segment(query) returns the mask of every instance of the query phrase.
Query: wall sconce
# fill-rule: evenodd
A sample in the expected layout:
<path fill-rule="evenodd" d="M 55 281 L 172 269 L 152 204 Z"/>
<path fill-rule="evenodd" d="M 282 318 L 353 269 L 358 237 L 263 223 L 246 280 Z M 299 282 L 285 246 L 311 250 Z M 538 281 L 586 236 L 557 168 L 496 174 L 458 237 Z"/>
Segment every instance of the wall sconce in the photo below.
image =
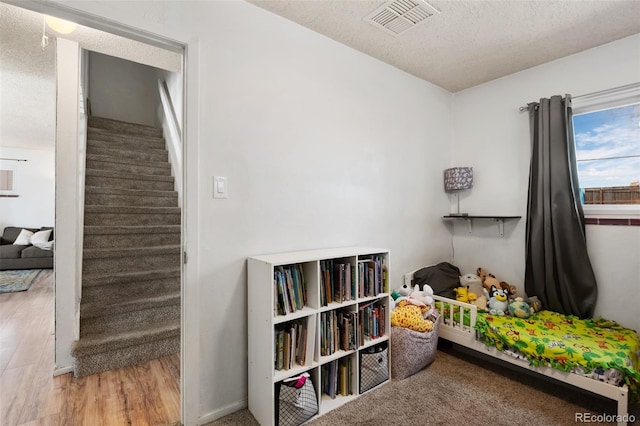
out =
<path fill-rule="evenodd" d="M 456 195 L 457 201 L 457 212 L 449 214 L 452 216 L 468 216 L 468 213 L 460 213 L 460 207 L 459 192 L 465 190 L 471 189 L 473 186 L 473 171 L 472 167 L 455 167 L 444 170 L 444 186 L 445 192 L 452 192 Z"/>

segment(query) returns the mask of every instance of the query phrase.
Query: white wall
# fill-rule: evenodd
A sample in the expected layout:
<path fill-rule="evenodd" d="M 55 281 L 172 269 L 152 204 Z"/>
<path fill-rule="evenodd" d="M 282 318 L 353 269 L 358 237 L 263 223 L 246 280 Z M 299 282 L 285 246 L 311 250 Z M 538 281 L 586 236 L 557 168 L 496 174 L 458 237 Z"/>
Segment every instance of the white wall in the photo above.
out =
<path fill-rule="evenodd" d="M 448 233 L 440 218 L 446 210 L 446 197 L 442 190 L 442 169 L 448 164 L 451 133 L 451 94 L 445 91 L 240 0 L 223 2 L 153 3 L 118 2 L 102 3 L 69 2 L 73 7 L 167 36 L 183 35 L 190 44 L 189 58 L 198 57 L 197 81 L 189 78 L 196 70 L 187 68 L 187 126 L 196 119 L 200 125 L 187 137 L 187 210 L 198 222 L 187 222 L 187 237 L 197 234 L 187 268 L 197 265 L 195 284 L 187 275 L 187 316 L 198 311 L 199 342 L 188 341 L 187 353 L 199 360 L 199 421 L 209 420 L 247 404 L 247 320 L 246 257 L 256 254 L 350 245 L 376 245 L 391 249 L 391 285 L 400 286 L 402 273 L 448 256 Z M 212 200 L 213 175 L 228 176 L 230 199 Z M 149 20 L 148 16 L 162 16 L 162 24 Z M 187 424 L 194 413 L 187 409 Z M 196 170 L 195 181 L 188 178 Z"/>
<path fill-rule="evenodd" d="M 157 78 L 165 81 L 172 101 L 176 117 L 181 128 L 182 128 L 184 90 L 183 89 L 183 77 L 182 73 L 168 71 L 159 69 Z"/>
<path fill-rule="evenodd" d="M 53 226 L 54 222 L 55 192 L 55 160 L 54 143 L 52 139 L 50 150 L 38 150 L 4 147 L 0 148 L 0 158 L 26 159 L 26 162 L 0 161 L 0 169 L 7 166 L 15 170 L 18 198 L 8 198 L 0 197 L 0 232 L 7 226 L 17 226 L 37 228 L 44 226 Z"/>
<path fill-rule="evenodd" d="M 500 278 L 524 290 L 525 246 L 525 226 L 530 150 L 528 114 L 519 112 L 518 108 L 543 97 L 568 94 L 576 96 L 637 82 L 640 77 L 640 35 L 636 35 L 558 60 L 458 93 L 454 95 L 454 132 L 452 165 L 474 166 L 474 188 L 463 195 L 462 201 L 463 209 L 476 214 L 521 215 L 521 221 L 506 224 L 504 238 L 499 237 L 495 223 L 474 224 L 474 232 L 470 235 L 463 224 L 456 226 L 454 239 L 455 261 L 465 272 L 473 272 L 480 265 Z M 596 314 L 616 320 L 629 327 L 640 330 L 640 318 L 636 313 L 637 303 L 632 296 L 640 289 L 637 278 L 640 274 L 640 227 L 590 226 L 586 228 L 589 251 L 599 286 Z"/>
<path fill-rule="evenodd" d="M 89 71 L 89 90 L 92 115 L 124 121 L 153 126 L 157 124 L 155 115 L 159 102 L 157 86 L 157 69 L 149 66 L 94 52 L 90 52 Z"/>
<path fill-rule="evenodd" d="M 78 244 L 82 230 L 82 220 L 79 216 L 79 205 L 81 201 L 81 194 L 78 157 L 82 154 L 78 150 L 80 99 L 80 50 L 77 42 L 59 38 L 56 42 L 57 97 L 56 136 L 56 204 L 55 208 L 56 228 L 54 264 L 55 280 L 55 331 L 56 339 L 55 352 L 56 374 L 70 372 L 73 364 L 70 347 L 77 338 L 77 317 L 79 310 L 78 282 L 81 278 L 81 257 L 78 252 Z"/>

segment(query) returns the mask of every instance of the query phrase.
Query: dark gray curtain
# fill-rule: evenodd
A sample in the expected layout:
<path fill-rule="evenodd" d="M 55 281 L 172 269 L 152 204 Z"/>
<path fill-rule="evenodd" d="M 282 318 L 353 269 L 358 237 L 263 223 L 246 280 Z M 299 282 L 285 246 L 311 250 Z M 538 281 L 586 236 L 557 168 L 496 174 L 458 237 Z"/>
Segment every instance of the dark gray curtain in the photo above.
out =
<path fill-rule="evenodd" d="M 583 212 L 580 198 L 572 123 L 571 98 L 554 96 L 549 99 L 544 98 L 538 103 L 529 104 L 529 111 L 532 151 L 529 185 L 526 231 L 526 256 L 525 289 L 528 296 L 537 296 L 542 302 L 545 309 L 586 318 L 591 317 L 595 307 L 597 292 L 597 285 L 588 254 L 586 244 Z"/>

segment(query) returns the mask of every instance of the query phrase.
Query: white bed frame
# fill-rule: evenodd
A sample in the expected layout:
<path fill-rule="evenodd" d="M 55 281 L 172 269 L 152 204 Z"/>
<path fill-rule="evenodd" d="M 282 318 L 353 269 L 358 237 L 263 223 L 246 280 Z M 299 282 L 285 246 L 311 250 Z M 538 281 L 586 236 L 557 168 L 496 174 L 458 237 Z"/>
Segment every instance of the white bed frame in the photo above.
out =
<path fill-rule="evenodd" d="M 438 331 L 439 337 L 473 350 L 526 369 L 558 381 L 566 383 L 613 400 L 617 402 L 617 412 L 618 426 L 626 426 L 628 417 L 628 398 L 629 390 L 627 386 L 615 386 L 576 374 L 562 371 L 549 367 L 537 367 L 529 365 L 529 362 L 500 351 L 494 347 L 487 346 L 476 338 L 476 333 L 473 327 L 477 317 L 477 306 L 441 296 L 433 295 L 436 307 L 441 314 L 445 311 L 442 307 L 444 303 L 453 305 L 447 318 L 441 315 Z M 463 317 L 465 309 L 469 313 L 471 326 L 464 326 Z M 458 322 L 454 321 L 454 305 L 460 307 Z M 404 282 L 410 285 L 413 279 L 413 273 L 407 273 Z"/>

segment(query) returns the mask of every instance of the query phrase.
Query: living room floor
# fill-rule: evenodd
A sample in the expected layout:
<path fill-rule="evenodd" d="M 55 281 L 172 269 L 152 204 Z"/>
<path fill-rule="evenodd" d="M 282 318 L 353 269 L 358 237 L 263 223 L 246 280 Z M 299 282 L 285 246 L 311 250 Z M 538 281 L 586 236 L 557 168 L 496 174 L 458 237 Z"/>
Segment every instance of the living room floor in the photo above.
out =
<path fill-rule="evenodd" d="M 154 360 L 141 365 L 114 370 L 78 379 L 70 373 L 54 377 L 54 299 L 52 270 L 43 270 L 28 291 L 0 294 L 0 424 L 5 426 L 32 425 L 160 425 L 180 425 L 179 354 Z"/>

